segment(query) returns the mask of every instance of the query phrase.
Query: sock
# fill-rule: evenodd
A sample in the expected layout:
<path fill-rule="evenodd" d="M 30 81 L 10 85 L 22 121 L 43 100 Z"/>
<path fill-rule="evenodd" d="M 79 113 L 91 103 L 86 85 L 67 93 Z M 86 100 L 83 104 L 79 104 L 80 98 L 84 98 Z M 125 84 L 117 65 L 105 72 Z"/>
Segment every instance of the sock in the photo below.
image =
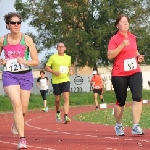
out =
<path fill-rule="evenodd" d="M 116 126 L 122 126 L 122 122 L 121 124 L 116 123 Z"/>
<path fill-rule="evenodd" d="M 57 111 L 57 113 L 60 113 L 60 111 Z"/>
<path fill-rule="evenodd" d="M 69 115 L 65 114 L 64 113 L 64 118 Z"/>
<path fill-rule="evenodd" d="M 138 125 L 139 124 L 133 124 L 133 128 Z"/>

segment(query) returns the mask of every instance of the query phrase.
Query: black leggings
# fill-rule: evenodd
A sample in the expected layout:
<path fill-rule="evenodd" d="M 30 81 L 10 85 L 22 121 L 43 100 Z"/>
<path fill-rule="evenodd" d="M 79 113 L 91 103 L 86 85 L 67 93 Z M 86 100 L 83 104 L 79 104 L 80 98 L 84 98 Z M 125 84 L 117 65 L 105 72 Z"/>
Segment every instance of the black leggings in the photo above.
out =
<path fill-rule="evenodd" d="M 41 95 L 44 101 L 45 99 L 46 101 L 46 97 L 48 93 L 48 90 L 40 90 Z"/>
<path fill-rule="evenodd" d="M 133 102 L 134 101 L 140 102 L 142 97 L 142 74 L 143 73 L 139 72 L 132 75 L 128 76 L 112 76 L 112 79 L 111 79 L 113 86 L 116 96 L 117 101 L 116 104 L 122 107 L 123 105 L 124 107 L 125 103 L 127 95 L 127 88 L 129 87 L 131 91 L 132 95 Z"/>

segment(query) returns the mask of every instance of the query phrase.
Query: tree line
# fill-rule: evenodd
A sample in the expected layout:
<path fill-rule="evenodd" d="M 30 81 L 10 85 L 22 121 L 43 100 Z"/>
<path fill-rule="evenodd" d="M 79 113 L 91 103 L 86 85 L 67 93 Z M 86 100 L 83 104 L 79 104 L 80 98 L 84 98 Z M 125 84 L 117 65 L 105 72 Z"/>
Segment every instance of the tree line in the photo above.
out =
<path fill-rule="evenodd" d="M 26 2 L 22 2 L 22 0 L 16 0 L 14 5 L 16 9 L 22 16 L 24 21 L 29 20 L 29 25 L 33 27 L 37 32 L 36 36 L 33 32 L 27 34 L 33 37 L 36 44 L 38 48 L 39 52 L 43 50 L 48 49 L 55 46 L 58 42 L 62 42 L 66 44 L 67 49 L 66 53 L 72 56 L 72 63 L 75 63 L 76 66 L 82 67 L 86 65 L 92 67 L 104 65 L 103 66 L 111 65 L 112 61 L 108 61 L 106 53 L 107 53 L 107 46 L 109 40 L 116 30 L 114 24 L 116 17 L 121 14 L 125 14 L 129 17 L 130 21 L 130 31 L 137 36 L 138 48 L 141 54 L 145 54 L 145 60 L 146 64 L 150 64 L 150 48 L 150 35 L 149 37 L 150 29 L 150 24 L 149 26 L 150 18 L 150 1 L 146 0 L 140 1 L 142 0 L 38 0 L 34 1 L 28 0 Z"/>

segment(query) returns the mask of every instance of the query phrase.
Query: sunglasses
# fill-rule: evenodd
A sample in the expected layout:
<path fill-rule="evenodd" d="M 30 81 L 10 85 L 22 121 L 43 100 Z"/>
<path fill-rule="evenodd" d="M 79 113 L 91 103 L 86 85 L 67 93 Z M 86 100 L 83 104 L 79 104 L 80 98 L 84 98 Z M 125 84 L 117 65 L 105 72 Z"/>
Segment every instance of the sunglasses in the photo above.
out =
<path fill-rule="evenodd" d="M 21 21 L 16 22 L 12 21 L 10 21 L 9 24 L 13 25 L 17 25 L 15 24 L 20 25 L 21 23 Z"/>

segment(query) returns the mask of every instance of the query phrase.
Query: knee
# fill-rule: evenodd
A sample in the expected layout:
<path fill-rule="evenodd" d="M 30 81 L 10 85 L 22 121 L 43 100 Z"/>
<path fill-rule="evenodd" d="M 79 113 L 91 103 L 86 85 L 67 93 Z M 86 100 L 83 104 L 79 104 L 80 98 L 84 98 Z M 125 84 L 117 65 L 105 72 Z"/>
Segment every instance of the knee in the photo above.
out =
<path fill-rule="evenodd" d="M 58 102 L 59 102 L 60 98 L 60 96 L 55 96 L 55 101 Z"/>
<path fill-rule="evenodd" d="M 120 102 L 116 101 L 116 105 L 122 107 L 125 105 L 125 101 Z"/>
<path fill-rule="evenodd" d="M 18 105 L 13 105 L 13 111 L 16 112 L 22 112 L 22 105 L 20 104 L 16 104 Z"/>

